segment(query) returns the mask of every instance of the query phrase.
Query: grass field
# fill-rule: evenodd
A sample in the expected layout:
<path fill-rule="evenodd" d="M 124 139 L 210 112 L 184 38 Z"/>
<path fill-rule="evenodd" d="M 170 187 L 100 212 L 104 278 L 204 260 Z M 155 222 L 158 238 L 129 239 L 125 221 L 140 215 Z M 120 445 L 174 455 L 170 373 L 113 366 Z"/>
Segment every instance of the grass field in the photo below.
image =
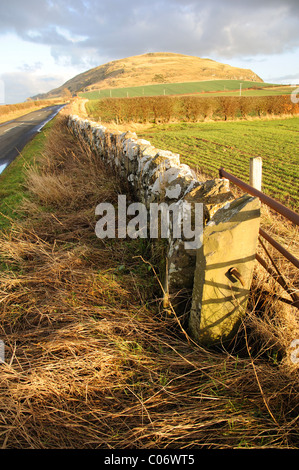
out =
<path fill-rule="evenodd" d="M 299 176 L 299 117 L 288 119 L 240 121 L 236 122 L 219 122 L 187 123 L 156 125 L 149 129 L 138 133 L 138 137 L 147 139 L 156 147 L 173 151 L 181 155 L 181 162 L 189 165 L 200 170 L 211 177 L 217 176 L 220 166 L 248 183 L 249 177 L 249 157 L 260 156 L 263 160 L 263 192 L 298 210 L 299 202 L 298 186 Z"/>
<path fill-rule="evenodd" d="M 115 97 L 120 98 L 125 97 L 148 96 L 170 95 L 183 94 L 195 94 L 214 93 L 218 92 L 227 96 L 240 95 L 240 83 L 242 87 L 242 96 L 262 96 L 286 94 L 291 93 L 293 89 L 292 87 L 282 87 L 267 83 L 235 80 L 209 80 L 205 81 L 180 83 L 170 83 L 142 86 L 119 88 L 96 90 L 91 92 L 79 93 L 80 97 L 92 100 L 109 97 Z"/>

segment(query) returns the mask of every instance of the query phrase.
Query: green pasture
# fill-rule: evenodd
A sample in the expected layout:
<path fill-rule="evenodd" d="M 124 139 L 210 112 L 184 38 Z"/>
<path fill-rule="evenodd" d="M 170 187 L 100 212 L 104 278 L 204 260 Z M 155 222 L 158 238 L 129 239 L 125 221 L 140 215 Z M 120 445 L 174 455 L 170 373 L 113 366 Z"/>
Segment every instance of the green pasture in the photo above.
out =
<path fill-rule="evenodd" d="M 290 95 L 294 89 L 294 87 L 289 87 L 285 86 L 287 87 L 281 87 L 273 88 L 269 89 L 265 87 L 262 89 L 254 89 L 256 90 L 250 89 L 241 89 L 241 95 L 240 94 L 240 90 L 236 91 L 230 91 L 214 92 L 211 96 L 266 96 L 271 96 Z"/>
<path fill-rule="evenodd" d="M 249 181 L 249 163 L 250 157 L 261 156 L 263 161 L 263 192 L 298 211 L 299 195 L 299 117 L 294 117 L 289 119 L 216 122 L 188 123 L 183 123 L 156 125 L 142 133 L 138 133 L 138 137 L 147 139 L 157 148 L 170 150 L 181 155 L 181 162 L 201 171 L 212 177 L 217 177 L 220 166 L 224 169 L 247 182 Z"/>
<path fill-rule="evenodd" d="M 282 87 L 268 83 L 236 80 L 210 80 L 205 81 L 178 83 L 169 83 L 121 88 L 105 89 L 79 93 L 80 97 L 91 100 L 96 100 L 109 97 L 121 98 L 128 97 L 151 96 L 187 94 L 197 94 L 214 93 L 218 92 L 227 96 L 240 95 L 240 83 L 241 85 L 241 94 L 245 96 L 260 96 L 291 93 L 294 88 L 288 87 Z M 270 90 L 269 87 L 274 88 Z"/>

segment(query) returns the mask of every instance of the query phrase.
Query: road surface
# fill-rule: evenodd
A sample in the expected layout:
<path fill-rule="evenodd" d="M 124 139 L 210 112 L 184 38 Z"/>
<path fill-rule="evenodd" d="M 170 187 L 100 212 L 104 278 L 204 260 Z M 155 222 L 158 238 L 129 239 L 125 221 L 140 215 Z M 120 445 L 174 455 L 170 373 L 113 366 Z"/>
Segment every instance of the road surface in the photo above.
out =
<path fill-rule="evenodd" d="M 0 125 L 0 173 L 17 157 L 25 145 L 40 131 L 43 126 L 55 116 L 64 105 L 58 105 L 54 106 L 50 106 L 30 113 L 13 120 Z"/>

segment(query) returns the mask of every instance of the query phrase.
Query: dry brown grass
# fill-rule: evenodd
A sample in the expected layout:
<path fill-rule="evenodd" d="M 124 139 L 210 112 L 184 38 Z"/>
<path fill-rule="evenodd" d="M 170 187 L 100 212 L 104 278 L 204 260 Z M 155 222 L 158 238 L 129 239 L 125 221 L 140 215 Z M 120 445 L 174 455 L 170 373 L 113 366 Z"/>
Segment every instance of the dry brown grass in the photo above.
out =
<path fill-rule="evenodd" d="M 137 240 L 101 241 L 94 236 L 95 205 L 104 200 L 115 201 L 122 184 L 81 142 L 75 141 L 62 120 L 54 126 L 38 168 L 31 169 L 28 174 L 28 200 L 23 204 L 28 217 L 13 225 L 10 233 L 1 236 L 0 259 L 2 264 L 0 291 L 0 336 L 6 344 L 6 363 L 1 365 L 0 444 L 2 448 L 87 448 L 124 449 L 274 447 L 296 448 L 298 444 L 298 369 L 290 363 L 286 352 L 291 335 L 282 340 L 287 321 L 297 328 L 295 317 L 278 317 L 282 306 L 266 302 L 250 313 L 240 329 L 236 344 L 226 351 L 208 351 L 185 339 L 173 319 L 164 317 L 159 296 L 159 284 L 138 255 L 152 262 L 151 248 Z M 261 294 L 257 285 L 251 299 L 251 306 L 256 305 Z M 279 359 L 274 355 L 278 349 L 281 355 Z"/>
<path fill-rule="evenodd" d="M 43 108 L 50 105 L 60 104 L 64 101 L 55 99 L 54 100 L 34 101 L 30 101 L 16 104 L 12 105 L 4 105 L 0 106 L 0 123 L 3 123 L 12 120 L 16 119 L 29 113 Z"/>
<path fill-rule="evenodd" d="M 130 86 L 137 86 L 155 83 L 177 83 L 197 81 L 199 76 L 200 80 L 223 79 L 229 79 L 241 76 L 243 80 L 247 78 L 250 80 L 262 81 L 252 70 L 234 67 L 211 60 L 187 55 L 161 52 L 163 53 L 153 53 L 130 57 L 108 63 L 85 72 L 84 78 L 93 84 L 86 88 L 89 90 L 95 89 L 116 88 Z M 75 86 L 81 77 L 74 77 L 72 86 Z"/>

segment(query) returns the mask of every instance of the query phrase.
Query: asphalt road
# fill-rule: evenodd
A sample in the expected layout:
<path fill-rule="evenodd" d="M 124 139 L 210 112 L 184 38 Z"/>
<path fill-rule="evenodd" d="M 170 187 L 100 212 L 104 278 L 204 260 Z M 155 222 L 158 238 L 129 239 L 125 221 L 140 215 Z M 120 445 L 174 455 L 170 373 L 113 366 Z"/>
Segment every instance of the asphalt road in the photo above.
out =
<path fill-rule="evenodd" d="M 55 106 L 50 106 L 30 113 L 13 120 L 0 125 L 0 173 L 17 157 L 25 145 L 40 131 L 42 127 L 56 115 L 63 106 L 64 105 L 57 105 Z"/>

